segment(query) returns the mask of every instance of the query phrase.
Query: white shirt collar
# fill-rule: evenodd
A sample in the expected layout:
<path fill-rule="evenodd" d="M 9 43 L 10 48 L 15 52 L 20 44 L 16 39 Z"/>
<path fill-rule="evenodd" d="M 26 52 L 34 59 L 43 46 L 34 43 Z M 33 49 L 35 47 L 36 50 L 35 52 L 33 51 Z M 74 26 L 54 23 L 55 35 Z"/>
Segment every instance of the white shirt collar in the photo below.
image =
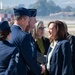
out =
<path fill-rule="evenodd" d="M 50 47 L 53 48 L 56 46 L 57 42 L 58 41 L 55 41 L 51 43 Z"/>

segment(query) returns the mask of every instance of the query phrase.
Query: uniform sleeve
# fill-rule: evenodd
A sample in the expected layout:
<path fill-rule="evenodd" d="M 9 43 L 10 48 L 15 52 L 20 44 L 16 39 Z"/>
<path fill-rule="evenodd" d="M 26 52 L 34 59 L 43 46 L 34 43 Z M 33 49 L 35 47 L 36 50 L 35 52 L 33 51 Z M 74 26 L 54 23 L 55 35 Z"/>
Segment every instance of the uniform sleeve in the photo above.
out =
<path fill-rule="evenodd" d="M 16 61 L 15 59 L 18 52 L 18 48 L 15 48 L 11 54 L 11 56 L 8 67 L 5 73 L 5 75 L 17 75 L 17 71 L 16 66 L 17 66 Z"/>
<path fill-rule="evenodd" d="M 23 40 L 21 46 L 21 54 L 24 60 L 24 61 L 29 67 L 36 75 L 40 75 L 42 70 L 42 69 L 39 64 L 34 61 L 32 55 L 32 48 L 29 36 L 27 35 L 26 35 Z"/>

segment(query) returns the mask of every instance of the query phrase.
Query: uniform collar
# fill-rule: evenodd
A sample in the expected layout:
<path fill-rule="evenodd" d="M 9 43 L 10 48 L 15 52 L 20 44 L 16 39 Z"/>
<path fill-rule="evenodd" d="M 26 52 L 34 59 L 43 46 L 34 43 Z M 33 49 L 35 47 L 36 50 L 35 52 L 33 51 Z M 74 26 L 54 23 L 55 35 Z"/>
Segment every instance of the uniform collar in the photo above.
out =
<path fill-rule="evenodd" d="M 12 25 L 15 25 L 21 28 L 22 31 L 24 29 L 19 25 L 15 23 Z"/>

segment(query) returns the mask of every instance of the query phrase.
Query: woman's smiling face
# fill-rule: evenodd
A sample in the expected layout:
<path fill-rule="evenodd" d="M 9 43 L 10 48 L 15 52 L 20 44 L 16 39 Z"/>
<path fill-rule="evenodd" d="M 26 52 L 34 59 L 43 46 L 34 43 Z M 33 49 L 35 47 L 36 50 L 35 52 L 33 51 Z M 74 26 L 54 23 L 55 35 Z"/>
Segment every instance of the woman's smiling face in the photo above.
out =
<path fill-rule="evenodd" d="M 48 28 L 49 36 L 52 40 L 55 40 L 57 31 L 55 27 L 55 24 L 53 23 L 51 23 Z"/>

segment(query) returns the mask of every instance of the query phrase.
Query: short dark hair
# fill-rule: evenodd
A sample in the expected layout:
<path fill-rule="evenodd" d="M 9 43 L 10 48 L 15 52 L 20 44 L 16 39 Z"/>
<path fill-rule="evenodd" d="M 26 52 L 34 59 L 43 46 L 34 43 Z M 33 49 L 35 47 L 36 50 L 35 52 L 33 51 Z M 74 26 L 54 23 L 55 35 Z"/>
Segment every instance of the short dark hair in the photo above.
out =
<path fill-rule="evenodd" d="M 5 30 L 1 31 L 0 32 L 0 41 L 4 41 L 7 37 L 11 31 L 10 28 L 6 28 Z"/>

